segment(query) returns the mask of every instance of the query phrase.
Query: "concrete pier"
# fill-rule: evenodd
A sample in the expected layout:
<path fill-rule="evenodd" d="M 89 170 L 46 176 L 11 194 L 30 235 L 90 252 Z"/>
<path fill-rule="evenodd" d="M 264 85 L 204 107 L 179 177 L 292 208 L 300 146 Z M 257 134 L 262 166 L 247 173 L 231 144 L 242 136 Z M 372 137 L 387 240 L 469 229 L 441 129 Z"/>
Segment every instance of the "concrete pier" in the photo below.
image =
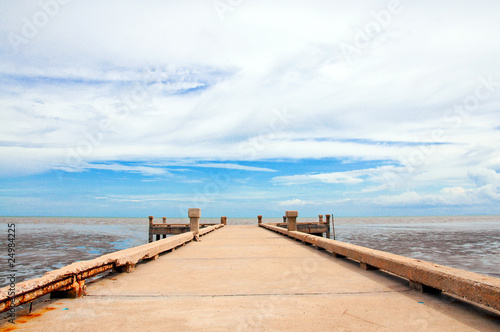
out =
<path fill-rule="evenodd" d="M 444 331 L 498 331 L 500 327 L 500 315 L 442 294 L 426 294 L 411 290 L 407 281 L 381 271 L 360 269 L 358 264 L 348 260 L 335 258 L 328 252 L 319 250 L 255 225 L 249 226 L 236 226 L 228 225 L 205 236 L 201 242 L 192 241 L 172 252 L 167 253 L 152 261 L 137 264 L 134 273 L 116 274 L 87 285 L 86 293 L 82 298 L 53 300 L 44 307 L 36 307 L 31 316 L 19 318 L 15 327 L 35 331 L 107 330 L 116 331 L 140 330 L 145 331 L 171 330 L 176 331 L 250 331 L 254 330 L 301 331 L 333 330 L 338 331 Z"/>

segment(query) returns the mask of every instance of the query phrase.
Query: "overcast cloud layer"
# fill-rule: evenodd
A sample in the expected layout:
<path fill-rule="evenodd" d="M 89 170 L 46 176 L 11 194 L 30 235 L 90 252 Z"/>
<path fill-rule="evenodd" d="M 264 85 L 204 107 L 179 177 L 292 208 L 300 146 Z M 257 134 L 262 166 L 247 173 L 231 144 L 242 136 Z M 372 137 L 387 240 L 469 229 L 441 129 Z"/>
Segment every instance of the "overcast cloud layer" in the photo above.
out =
<path fill-rule="evenodd" d="M 500 213 L 500 44 L 499 1 L 272 1 L 120 1 L 0 1 L 0 214 L 36 214 L 42 206 L 45 214 L 71 214 L 114 215 L 120 210 L 132 215 L 148 215 L 148 211 L 174 210 L 180 215 L 187 206 L 201 205 L 215 215 L 234 213 L 243 216 L 266 212 L 279 217 L 285 209 L 298 209 L 313 215 L 335 209 L 340 215 Z M 81 189 L 81 182 L 90 183 L 104 173 L 110 183 L 100 181 L 98 192 Z M 61 198 L 60 187 L 73 192 L 74 196 Z M 80 201 L 85 201 L 88 209 L 71 209 Z"/>

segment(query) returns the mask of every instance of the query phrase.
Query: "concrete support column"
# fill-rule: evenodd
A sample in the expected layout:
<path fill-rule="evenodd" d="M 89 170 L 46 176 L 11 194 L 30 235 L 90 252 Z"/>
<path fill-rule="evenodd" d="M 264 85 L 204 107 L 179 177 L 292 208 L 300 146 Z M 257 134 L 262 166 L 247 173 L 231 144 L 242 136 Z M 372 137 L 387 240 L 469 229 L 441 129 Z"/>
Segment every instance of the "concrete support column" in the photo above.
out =
<path fill-rule="evenodd" d="M 83 296 L 84 295 L 85 287 L 85 280 L 82 280 L 81 277 L 75 277 L 77 276 L 73 277 L 73 283 L 69 286 L 65 288 L 50 293 L 50 299 L 71 298 L 78 298 Z"/>
<path fill-rule="evenodd" d="M 197 239 L 199 235 L 199 220 L 201 216 L 201 210 L 198 208 L 189 208 L 188 213 L 188 215 L 190 219 L 190 231 L 195 233 L 194 234 L 195 239 Z"/>
<path fill-rule="evenodd" d="M 298 211 L 286 211 L 287 226 L 287 230 L 290 231 L 297 231 L 297 228 L 296 219 L 298 216 Z"/>
<path fill-rule="evenodd" d="M 221 224 L 226 225 L 227 225 L 227 217 L 223 216 L 221 218 Z"/>
<path fill-rule="evenodd" d="M 166 224 L 166 220 L 167 218 L 166 217 L 162 217 L 163 223 L 164 224 Z M 164 235 L 160 235 L 160 239 L 161 238 L 165 239 L 166 238 L 166 234 L 162 234 Z"/>
<path fill-rule="evenodd" d="M 323 222 L 323 215 L 319 215 L 319 222 Z"/>
<path fill-rule="evenodd" d="M 414 290 L 419 291 L 417 292 L 424 293 L 437 294 L 442 292 L 441 290 L 422 284 L 421 283 L 410 280 L 409 281 L 409 287 Z"/>
<path fill-rule="evenodd" d="M 154 217 L 153 216 L 149 216 L 149 243 L 153 242 L 152 226 Z"/>
<path fill-rule="evenodd" d="M 331 215 L 330 214 L 326 214 L 325 217 L 326 217 L 327 229 L 326 236 L 329 240 L 331 236 L 330 223 L 330 219 Z"/>
<path fill-rule="evenodd" d="M 258 224 L 261 224 L 262 222 L 262 215 L 259 215 L 257 216 L 258 220 Z"/>
<path fill-rule="evenodd" d="M 378 268 L 369 264 L 362 262 L 360 262 L 360 268 L 364 269 L 365 270 L 378 270 Z"/>
<path fill-rule="evenodd" d="M 114 268 L 115 271 L 121 273 L 131 273 L 135 271 L 135 269 L 136 265 L 132 263 L 127 263 L 124 265 L 118 266 Z"/>

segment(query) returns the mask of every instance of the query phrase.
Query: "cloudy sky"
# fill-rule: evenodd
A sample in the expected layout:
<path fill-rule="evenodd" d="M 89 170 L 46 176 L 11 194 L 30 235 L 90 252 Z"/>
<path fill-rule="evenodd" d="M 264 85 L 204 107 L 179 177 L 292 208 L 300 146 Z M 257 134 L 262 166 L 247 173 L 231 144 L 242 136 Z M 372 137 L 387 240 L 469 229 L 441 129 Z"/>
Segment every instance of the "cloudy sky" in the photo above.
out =
<path fill-rule="evenodd" d="M 186 216 L 188 207 L 200 207 L 204 217 L 282 216 L 285 210 L 299 210 L 299 217 L 330 213 L 345 216 L 500 214 L 500 2 L 496 1 L 287 1 L 231 0 L 155 1 L 0 0 L 0 215 L 97 216 Z"/>

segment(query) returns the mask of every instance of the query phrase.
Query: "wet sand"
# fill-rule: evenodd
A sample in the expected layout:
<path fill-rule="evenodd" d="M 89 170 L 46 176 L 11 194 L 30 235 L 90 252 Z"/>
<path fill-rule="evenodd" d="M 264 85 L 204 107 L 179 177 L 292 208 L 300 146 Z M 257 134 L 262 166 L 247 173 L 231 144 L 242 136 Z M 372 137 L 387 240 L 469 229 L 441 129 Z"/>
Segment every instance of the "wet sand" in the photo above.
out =
<path fill-rule="evenodd" d="M 355 244 L 404 256 L 416 258 L 443 265 L 454 267 L 500 278 L 500 229 L 485 229 L 473 230 L 469 229 L 451 230 L 440 230 L 435 227 L 427 227 L 423 225 L 404 230 L 396 229 L 364 228 L 351 229 L 349 233 L 344 233 L 338 236 L 337 240 Z"/>

